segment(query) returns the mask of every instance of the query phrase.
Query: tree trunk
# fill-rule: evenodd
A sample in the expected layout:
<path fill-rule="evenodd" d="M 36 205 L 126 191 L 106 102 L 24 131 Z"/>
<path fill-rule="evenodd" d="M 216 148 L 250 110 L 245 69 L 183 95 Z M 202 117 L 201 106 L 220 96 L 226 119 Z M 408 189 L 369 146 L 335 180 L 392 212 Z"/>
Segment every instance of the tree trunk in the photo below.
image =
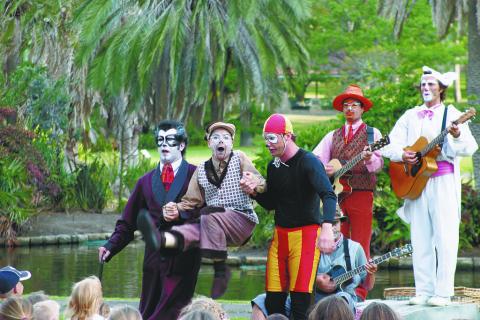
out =
<path fill-rule="evenodd" d="M 215 80 L 212 80 L 210 88 L 211 98 L 211 121 L 213 122 L 221 120 L 220 117 L 220 110 L 218 100 L 217 84 Z"/>
<path fill-rule="evenodd" d="M 475 152 L 472 158 L 473 162 L 473 172 L 476 190 L 480 192 L 480 152 L 478 151 L 476 152 Z M 480 123 L 471 123 L 470 126 L 472 133 L 476 139 L 477 143 L 480 144 Z"/>
<path fill-rule="evenodd" d="M 467 92 L 468 96 L 473 98 L 469 98 L 469 103 L 475 105 L 480 105 L 480 43 L 479 22 L 477 18 L 477 8 L 476 4 L 477 0 L 469 0 L 468 27 L 468 47 Z M 477 190 L 480 190 L 480 154 L 477 150 L 473 157 L 473 166 L 475 183 Z M 472 132 L 477 142 L 480 143 L 480 124 L 476 123 L 472 125 Z"/>
<path fill-rule="evenodd" d="M 3 71 L 6 77 L 8 83 L 8 77 L 16 68 L 20 60 L 20 52 L 22 41 L 22 34 L 20 18 L 16 16 L 15 21 L 14 33 L 11 42 L 6 51 L 6 55 L 4 61 L 3 67 Z"/>
<path fill-rule="evenodd" d="M 251 146 L 253 143 L 253 138 L 252 133 L 247 129 L 251 127 L 252 118 L 252 114 L 249 107 L 248 109 L 243 110 L 240 115 L 240 121 L 242 128 L 240 132 L 240 146 Z"/>

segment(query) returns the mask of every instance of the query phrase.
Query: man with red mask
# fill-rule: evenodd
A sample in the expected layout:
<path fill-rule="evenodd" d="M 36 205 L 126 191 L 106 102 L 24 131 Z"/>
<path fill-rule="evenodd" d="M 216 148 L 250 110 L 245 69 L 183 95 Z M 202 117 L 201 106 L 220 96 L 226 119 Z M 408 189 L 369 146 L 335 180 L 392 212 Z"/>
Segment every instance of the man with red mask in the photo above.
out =
<path fill-rule="evenodd" d="M 339 195 L 339 204 L 342 211 L 349 219 L 342 224 L 342 233 L 347 237 L 361 244 L 368 259 L 370 258 L 370 244 L 372 228 L 373 210 L 373 193 L 376 183 L 376 174 L 383 166 L 383 159 L 380 152 L 365 151 L 366 146 L 382 138 L 379 130 L 365 124 L 362 120 L 363 113 L 368 111 L 374 104 L 363 95 L 361 88 L 354 84 L 348 86 L 344 92 L 336 97 L 333 102 L 333 108 L 344 113 L 345 123 L 342 127 L 328 133 L 315 148 L 313 152 L 325 166 L 326 174 L 331 177 L 335 172 L 335 168 L 329 163 L 332 159 L 338 159 L 343 165 L 362 152 L 363 160 L 353 167 L 351 171 L 347 173 L 350 177 L 348 181 L 351 188 L 351 193 L 344 192 Z M 366 299 L 367 291 L 362 285 L 356 289 L 357 296 L 362 299 Z"/>
<path fill-rule="evenodd" d="M 328 253 L 333 251 L 335 247 L 332 225 L 335 213 L 336 197 L 322 164 L 314 155 L 296 146 L 291 122 L 283 114 L 273 114 L 266 120 L 263 132 L 267 147 L 274 159 L 267 166 L 267 185 L 266 192 L 259 194 L 255 193 L 255 184 L 246 176 L 242 182 L 242 188 L 254 198 L 260 205 L 269 210 L 275 210 L 275 227 L 273 239 L 268 252 L 266 276 L 266 298 L 265 303 L 268 314 L 279 313 L 286 315 L 285 300 L 290 293 L 293 318 L 299 320 L 306 319 L 309 307 L 320 254 L 318 248 L 323 252 Z M 320 212 L 320 198 L 323 203 L 323 221 Z"/>

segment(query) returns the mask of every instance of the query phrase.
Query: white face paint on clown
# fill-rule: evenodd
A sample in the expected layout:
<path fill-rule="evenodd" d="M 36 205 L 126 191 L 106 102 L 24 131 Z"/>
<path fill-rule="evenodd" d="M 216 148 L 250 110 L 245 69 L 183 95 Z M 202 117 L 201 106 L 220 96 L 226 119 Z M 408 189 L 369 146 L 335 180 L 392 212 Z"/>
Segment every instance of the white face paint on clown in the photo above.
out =
<path fill-rule="evenodd" d="M 220 128 L 213 131 L 210 135 L 208 141 L 208 145 L 212 152 L 212 157 L 219 161 L 227 161 L 229 157 L 233 147 L 233 140 L 231 134 L 225 129 Z"/>
<path fill-rule="evenodd" d="M 163 163 L 172 163 L 182 158 L 182 152 L 185 147 L 185 142 L 179 142 L 176 138 L 177 130 L 173 128 L 166 131 L 160 129 L 157 136 L 157 141 L 158 151 L 160 155 L 160 161 Z"/>
<path fill-rule="evenodd" d="M 429 103 L 433 102 L 434 104 L 442 102 L 441 101 L 440 94 L 442 91 L 439 84 L 437 79 L 433 76 L 429 75 L 423 75 L 421 81 L 420 88 L 424 102 Z"/>

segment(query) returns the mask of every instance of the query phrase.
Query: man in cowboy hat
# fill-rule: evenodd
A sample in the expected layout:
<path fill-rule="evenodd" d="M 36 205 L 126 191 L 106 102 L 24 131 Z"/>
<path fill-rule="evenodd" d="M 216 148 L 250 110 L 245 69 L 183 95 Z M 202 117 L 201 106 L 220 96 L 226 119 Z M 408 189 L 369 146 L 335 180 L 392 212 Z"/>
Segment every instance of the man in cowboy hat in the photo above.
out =
<path fill-rule="evenodd" d="M 335 247 L 332 225 L 335 213 L 336 198 L 322 164 L 313 154 L 300 148 L 296 144 L 292 125 L 289 119 L 283 114 L 273 114 L 265 121 L 263 132 L 267 148 L 274 159 L 267 166 L 267 187 L 264 193 L 257 194 L 248 183 L 242 184 L 242 188 L 251 195 L 262 206 L 268 210 L 275 210 L 275 226 L 273 238 L 268 253 L 266 275 L 266 291 L 265 306 L 270 314 L 277 313 L 286 314 L 285 304 L 288 294 L 291 298 L 291 302 L 293 318 L 297 320 L 307 319 L 307 313 L 310 306 L 313 288 L 320 252 L 331 253 Z M 320 213 L 320 200 L 323 204 L 323 220 Z"/>
<path fill-rule="evenodd" d="M 248 175 L 255 183 L 255 192 L 263 192 L 265 182 L 248 157 L 242 151 L 232 151 L 235 134 L 235 127 L 232 123 L 217 122 L 207 127 L 205 137 L 213 157 L 198 166 L 192 177 L 186 194 L 178 203 L 170 202 L 166 205 L 164 214 L 166 221 L 174 221 L 199 218 L 195 221 L 187 224 L 172 227 L 169 231 L 159 232 L 150 221 L 148 215 L 141 215 L 139 223 L 146 227 L 142 230 L 148 247 L 161 252 L 167 250 L 176 250 L 180 252 L 199 247 L 203 257 L 212 259 L 214 263 L 214 279 L 211 290 L 211 297 L 217 299 L 225 293 L 230 276 L 230 272 L 225 263 L 227 256 L 227 245 L 240 246 L 247 242 L 251 236 L 254 228 L 258 222 L 258 218 L 253 209 L 253 203 L 248 194 L 241 189 L 240 184 L 241 178 Z"/>
<path fill-rule="evenodd" d="M 338 210 L 333 221 L 333 231 L 335 244 L 335 248 L 332 253 L 326 254 L 322 252 L 318 266 L 315 282 L 316 284 L 315 303 L 328 296 L 335 294 L 343 298 L 347 303 L 355 316 L 355 311 L 356 303 L 362 301 L 356 294 L 355 288 L 361 285 L 369 289 L 373 288 L 375 280 L 375 273 L 377 270 L 377 265 L 368 261 L 363 249 L 359 243 L 345 237 L 341 234 L 341 224 L 345 223 L 347 219 L 340 210 Z M 365 264 L 365 271 L 361 272 L 353 277 L 351 281 L 341 290 L 339 291 L 328 272 L 332 269 L 332 266 L 341 266 L 347 271 L 355 269 Z M 254 298 L 251 302 L 252 306 L 252 320 L 264 320 L 269 314 L 265 306 L 266 293 L 263 293 Z M 286 306 L 287 316 L 291 315 L 291 300 L 287 297 Z"/>
<path fill-rule="evenodd" d="M 450 298 L 454 293 L 454 278 L 456 266 L 459 237 L 459 232 L 461 197 L 460 157 L 470 156 L 479 148 L 466 123 L 458 125 L 451 123 L 460 117 L 461 113 L 452 105 L 447 106 L 443 103 L 447 87 L 456 79 L 456 73 L 450 72 L 442 74 L 424 65 L 419 87 L 424 103 L 408 110 L 399 118 L 390 134 L 390 144 L 382 150 L 383 155 L 393 161 L 414 164 L 421 160 L 415 152 L 404 150 L 405 147 L 413 145 L 421 135 L 430 141 L 440 134 L 448 125 L 449 134 L 445 137 L 441 151 L 436 160 L 438 170 L 430 176 L 425 187 L 419 197 L 413 200 L 406 199 L 403 206 L 397 212 L 402 219 L 411 225 L 411 238 L 413 249 L 413 262 L 416 296 L 410 300 L 410 304 L 427 304 L 435 306 L 443 306 L 450 303 Z"/>
<path fill-rule="evenodd" d="M 325 166 L 327 175 L 332 176 L 335 172 L 334 167 L 329 164 L 330 160 L 338 159 L 343 165 L 357 155 L 362 153 L 363 160 L 353 167 L 350 173 L 349 184 L 352 188 L 351 193 L 344 192 L 339 195 L 340 208 L 348 218 L 348 222 L 342 223 L 342 233 L 347 237 L 361 244 L 368 259 L 370 258 L 370 244 L 372 228 L 373 202 L 373 193 L 376 183 L 375 173 L 383 167 L 383 160 L 381 154 L 377 151 L 373 152 L 365 151 L 367 145 L 381 138 L 380 131 L 365 124 L 362 120 L 363 113 L 368 111 L 374 104 L 363 95 L 362 89 L 358 85 L 352 84 L 347 87 L 345 91 L 333 100 L 333 108 L 344 113 L 345 124 L 341 127 L 328 133 L 321 141 L 313 151 Z M 357 296 L 365 299 L 367 292 L 361 285 L 357 290 Z"/>

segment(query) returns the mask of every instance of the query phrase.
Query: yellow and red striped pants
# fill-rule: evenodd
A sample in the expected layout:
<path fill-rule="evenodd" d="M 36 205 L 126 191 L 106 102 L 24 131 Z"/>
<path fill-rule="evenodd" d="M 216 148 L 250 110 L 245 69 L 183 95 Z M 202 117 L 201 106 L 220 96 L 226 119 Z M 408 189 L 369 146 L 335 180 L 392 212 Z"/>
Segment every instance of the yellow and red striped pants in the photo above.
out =
<path fill-rule="evenodd" d="M 309 225 L 307 226 L 292 228 L 275 227 L 273 239 L 268 252 L 266 276 L 266 291 L 275 292 L 312 292 L 319 260 L 320 252 L 316 245 L 316 240 L 320 231 L 319 225 Z"/>

